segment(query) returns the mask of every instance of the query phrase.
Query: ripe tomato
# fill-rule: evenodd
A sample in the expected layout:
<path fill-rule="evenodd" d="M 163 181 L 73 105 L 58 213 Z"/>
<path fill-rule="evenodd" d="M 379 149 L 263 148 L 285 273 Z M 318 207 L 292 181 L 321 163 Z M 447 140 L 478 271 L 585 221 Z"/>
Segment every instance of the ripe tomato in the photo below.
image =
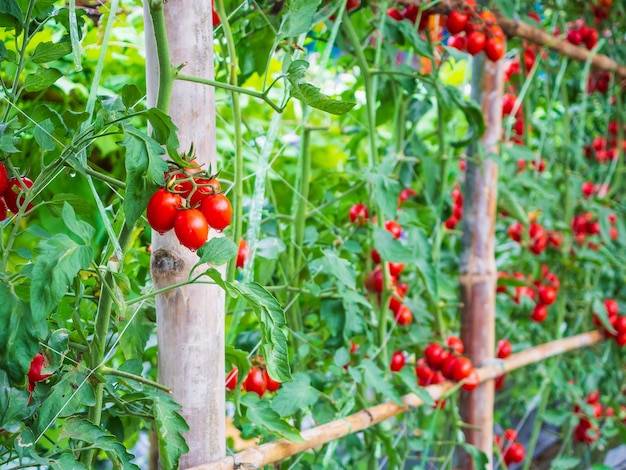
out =
<path fill-rule="evenodd" d="M 214 29 L 220 25 L 221 24 L 221 20 L 218 13 L 217 13 L 215 9 L 213 9 L 212 12 L 212 24 Z"/>
<path fill-rule="evenodd" d="M 399 204 L 403 202 L 405 202 L 410 199 L 409 198 L 417 195 L 417 193 L 414 189 L 410 188 L 404 188 L 400 193 L 398 197 L 398 200 Z"/>
<path fill-rule="evenodd" d="M 369 292 L 376 293 L 382 293 L 383 285 L 383 277 L 382 272 L 380 267 L 377 267 L 367 275 L 364 283 L 366 288 Z"/>
<path fill-rule="evenodd" d="M 441 372 L 444 377 L 448 379 L 453 379 L 453 371 L 458 357 L 453 355 L 449 355 L 441 364 Z"/>
<path fill-rule="evenodd" d="M 619 334 L 625 334 L 626 332 L 626 316 L 617 316 L 616 320 L 614 321 L 613 326 Z"/>
<path fill-rule="evenodd" d="M 606 299 L 604 302 L 605 307 L 607 312 L 607 316 L 610 318 L 618 315 L 619 311 L 619 307 L 617 303 L 614 299 Z"/>
<path fill-rule="evenodd" d="M 503 95 L 502 102 L 502 115 L 505 116 L 511 115 L 517 103 L 517 98 L 513 93 L 508 93 Z"/>
<path fill-rule="evenodd" d="M 3 196 L 8 186 L 8 173 L 4 164 L 0 162 L 0 197 Z"/>
<path fill-rule="evenodd" d="M 520 242 L 522 238 L 524 230 L 524 227 L 522 223 L 518 221 L 515 221 L 508 229 L 508 233 L 510 238 L 516 242 Z"/>
<path fill-rule="evenodd" d="M 256 393 L 261 398 L 267 389 L 267 384 L 265 376 L 262 370 L 257 366 L 253 366 L 250 370 L 243 384 L 244 389 L 248 392 L 252 392 Z"/>
<path fill-rule="evenodd" d="M 400 237 L 402 233 L 402 229 L 399 223 L 395 221 L 391 220 L 389 220 L 385 222 L 385 229 L 391 233 L 396 239 Z"/>
<path fill-rule="evenodd" d="M 475 55 L 479 53 L 483 50 L 485 46 L 486 40 L 485 34 L 479 31 L 472 31 L 467 38 L 467 50 L 471 55 Z"/>
<path fill-rule="evenodd" d="M 149 224 L 153 230 L 155 230 L 162 235 L 163 234 L 174 228 L 174 222 L 182 206 L 182 200 L 179 194 L 172 193 L 163 187 L 154 193 L 148 203 L 146 211 L 146 216 Z"/>
<path fill-rule="evenodd" d="M 206 242 L 208 235 L 208 224 L 202 212 L 196 209 L 189 209 L 178 211 L 174 224 L 175 234 L 182 245 L 194 251 L 201 247 Z"/>
<path fill-rule="evenodd" d="M 362 225 L 369 219 L 368 210 L 366 206 L 362 204 L 355 204 L 350 207 L 349 213 L 349 217 L 351 222 L 353 223 L 358 221 L 358 225 Z"/>
<path fill-rule="evenodd" d="M 503 339 L 498 341 L 497 348 L 497 357 L 503 359 L 509 357 L 512 353 L 512 347 L 511 343 L 507 340 Z"/>
<path fill-rule="evenodd" d="M 268 392 L 274 392 L 280 388 L 281 384 L 282 383 L 273 380 L 268 373 L 266 369 L 264 369 L 263 372 L 265 380 L 267 387 L 266 387 Z"/>
<path fill-rule="evenodd" d="M 504 386 L 506 377 L 506 374 L 502 374 L 504 375 L 497 376 L 495 379 L 495 381 L 494 386 L 495 390 L 499 390 Z"/>
<path fill-rule="evenodd" d="M 424 356 L 428 364 L 432 369 L 436 371 L 440 369 L 443 362 L 445 358 L 444 353 L 444 348 L 440 344 L 436 343 L 431 343 L 424 349 Z"/>
<path fill-rule="evenodd" d="M 249 248 L 247 243 L 244 239 L 240 239 L 239 244 L 236 265 L 237 268 L 243 268 L 247 259 L 249 255 Z"/>
<path fill-rule="evenodd" d="M 404 269 L 405 265 L 402 263 L 394 263 L 390 262 L 389 265 L 389 269 L 391 276 L 399 276 L 402 272 Z"/>
<path fill-rule="evenodd" d="M 506 47 L 506 44 L 504 40 L 498 37 L 490 37 L 486 42 L 484 48 L 485 53 L 488 59 L 494 62 L 496 62 L 501 59 L 504 55 Z"/>
<path fill-rule="evenodd" d="M 427 364 L 425 358 L 420 358 L 417 362 L 415 369 L 416 375 L 418 379 L 419 386 L 426 386 L 431 384 L 434 377 L 435 377 L 435 372 Z"/>
<path fill-rule="evenodd" d="M 238 368 L 235 366 L 229 373 L 226 378 L 225 383 L 226 388 L 230 390 L 234 390 L 238 381 Z"/>
<path fill-rule="evenodd" d="M 557 296 L 557 292 L 555 288 L 551 286 L 541 285 L 538 290 L 538 294 L 540 302 L 547 306 L 552 305 L 555 301 Z"/>
<path fill-rule="evenodd" d="M 201 211 L 210 227 L 216 230 L 220 231 L 229 226 L 232 218 L 232 207 L 228 198 L 221 193 L 206 196 L 202 201 L 201 206 Z"/>
<path fill-rule="evenodd" d="M 34 391 L 36 382 L 39 382 L 44 380 L 51 376 L 51 374 L 42 374 L 42 370 L 44 365 L 45 359 L 41 353 L 37 353 L 32 360 L 27 374 L 28 382 L 28 389 L 30 392 Z"/>
<path fill-rule="evenodd" d="M 466 357 L 458 357 L 456 361 L 452 370 L 452 375 L 454 380 L 459 382 L 466 378 L 471 374 L 474 369 L 473 365 L 470 359 Z"/>
<path fill-rule="evenodd" d="M 379 252 L 375 249 L 377 248 L 372 248 L 370 255 L 370 256 L 372 260 L 375 264 L 379 264 L 381 262 L 381 258 Z"/>
<path fill-rule="evenodd" d="M 463 51 L 466 49 L 466 36 L 454 35 L 448 38 L 448 40 L 447 45 L 458 50 Z"/>
<path fill-rule="evenodd" d="M 212 194 L 216 194 L 220 192 L 221 186 L 218 180 L 214 178 L 210 179 L 202 178 L 193 179 L 196 185 L 195 190 L 190 191 L 189 206 L 192 207 L 196 207 L 196 205 L 200 204 L 205 197 Z"/>
<path fill-rule="evenodd" d="M 464 382 L 462 386 L 462 389 L 466 391 L 471 391 L 477 388 L 479 384 L 480 383 L 478 374 L 475 369 L 472 369 L 470 373 L 464 380 Z"/>
<path fill-rule="evenodd" d="M 504 431 L 503 436 L 506 441 L 511 442 L 515 442 L 517 438 L 517 431 L 513 429 L 508 429 Z"/>
<path fill-rule="evenodd" d="M 410 324 L 412 321 L 412 313 L 410 309 L 405 305 L 401 305 L 397 312 L 394 316 L 394 318 L 398 325 L 404 326 Z"/>
<path fill-rule="evenodd" d="M 387 16 L 388 16 L 396 21 L 402 21 L 404 18 L 401 12 L 395 8 L 389 8 L 387 11 Z"/>
<path fill-rule="evenodd" d="M 189 162 L 192 166 L 189 168 L 182 168 L 177 171 L 173 171 L 166 173 L 166 186 L 169 190 L 180 194 L 183 199 L 187 199 L 193 189 L 193 185 L 191 181 L 193 175 L 202 171 L 201 166 L 195 161 Z M 184 181 L 178 181 L 180 180 L 186 180 Z"/>
<path fill-rule="evenodd" d="M 479 14 L 480 18 L 484 21 L 487 26 L 491 26 L 496 24 L 497 20 L 495 16 L 492 12 L 488 10 L 484 10 Z"/>
<path fill-rule="evenodd" d="M 458 355 L 462 355 L 464 351 L 464 345 L 462 341 L 459 337 L 455 336 L 449 336 L 446 340 L 446 345 L 450 348 L 451 348 L 454 353 Z"/>
<path fill-rule="evenodd" d="M 8 210 L 5 202 L 3 198 L 1 196 L 0 199 L 0 221 L 4 221 L 7 217 L 7 212 Z"/>
<path fill-rule="evenodd" d="M 593 182 L 585 181 L 581 186 L 581 191 L 584 197 L 585 196 L 591 196 L 595 191 L 595 185 Z"/>
<path fill-rule="evenodd" d="M 394 372 L 398 372 L 403 368 L 406 363 L 406 357 L 404 351 L 395 351 L 392 355 L 390 366 L 390 370 Z"/>
<path fill-rule="evenodd" d="M 24 191 L 24 187 L 28 189 L 33 186 L 33 181 L 26 177 L 22 177 L 21 180 L 15 177 L 8 180 L 8 185 L 4 194 L 4 199 L 9 210 L 14 213 L 18 213 L 19 207 L 23 205 L 25 200 Z M 25 209 L 25 211 L 30 211 L 34 207 L 32 203 L 29 203 Z"/>
<path fill-rule="evenodd" d="M 361 0 L 348 0 L 346 6 L 346 11 L 350 12 L 351 11 L 359 7 L 361 2 L 359 1 Z"/>
<path fill-rule="evenodd" d="M 542 322 L 547 318 L 548 312 L 547 306 L 542 304 L 536 304 L 536 305 L 531 315 L 531 318 L 533 321 L 541 323 Z"/>
<path fill-rule="evenodd" d="M 458 10 L 453 10 L 448 16 L 446 23 L 446 28 L 451 35 L 458 34 L 464 30 L 468 20 L 468 15 Z"/>
<path fill-rule="evenodd" d="M 509 463 L 519 463 L 523 461 L 525 457 L 525 450 L 523 446 L 517 442 L 513 442 L 508 448 L 505 452 L 504 457 L 505 462 L 508 466 Z"/>

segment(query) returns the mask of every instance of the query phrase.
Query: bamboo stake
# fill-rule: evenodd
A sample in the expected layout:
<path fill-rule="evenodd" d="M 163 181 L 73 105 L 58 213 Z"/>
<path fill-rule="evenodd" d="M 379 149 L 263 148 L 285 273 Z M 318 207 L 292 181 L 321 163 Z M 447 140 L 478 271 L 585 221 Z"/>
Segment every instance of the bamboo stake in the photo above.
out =
<path fill-rule="evenodd" d="M 361 431 L 392 417 L 423 405 L 423 401 L 413 393 L 403 396 L 404 407 L 392 402 L 382 403 L 337 420 L 306 430 L 301 433 L 305 441 L 300 444 L 281 439 L 246 450 L 216 462 L 193 467 L 186 470 L 231 470 L 245 468 L 259 468 L 287 458 L 302 452 L 315 448 L 353 433 Z M 476 370 L 482 383 L 501 375 L 514 370 L 569 351 L 593 345 L 604 339 L 604 335 L 597 330 L 537 346 L 513 355 L 505 360 L 495 360 L 490 364 Z M 457 384 L 448 381 L 441 384 L 425 387 L 426 392 L 436 401 Z"/>
<path fill-rule="evenodd" d="M 471 147 L 470 151 L 476 157 L 468 160 L 464 190 L 463 225 L 463 250 L 460 267 L 461 309 L 461 338 L 465 346 L 465 355 L 470 358 L 476 367 L 481 366 L 495 356 L 495 296 L 497 273 L 495 258 L 495 229 L 498 167 L 491 158 L 479 159 L 476 147 Z M 483 53 L 473 58 L 472 69 L 472 100 L 481 104 L 485 121 L 486 130 L 481 140 L 485 155 L 498 154 L 498 145 L 502 131 L 502 107 L 503 83 L 502 76 L 503 66 L 501 61 L 495 63 L 486 60 Z M 493 381 L 480 384 L 473 392 L 462 392 L 461 397 L 461 416 L 470 426 L 464 429 L 467 442 L 490 456 L 493 442 L 493 418 L 494 388 Z M 463 468 L 474 469 L 472 456 L 465 452 L 462 458 Z"/>
<path fill-rule="evenodd" d="M 496 17 L 497 21 L 507 36 L 512 37 L 518 37 L 529 41 L 537 45 L 543 46 L 571 59 L 583 62 L 590 60 L 593 66 L 599 69 L 614 73 L 622 78 L 626 78 L 626 66 L 618 63 L 606 55 L 600 54 L 596 54 L 582 47 L 576 46 L 564 40 L 557 38 L 542 30 L 532 26 L 518 19 L 513 21 L 506 18 L 497 10 L 493 12 Z M 448 1 L 443 1 L 428 9 L 433 13 L 446 15 L 450 13 L 453 9 Z M 420 6 L 426 2 L 415 0 L 399 0 L 401 4 Z"/>

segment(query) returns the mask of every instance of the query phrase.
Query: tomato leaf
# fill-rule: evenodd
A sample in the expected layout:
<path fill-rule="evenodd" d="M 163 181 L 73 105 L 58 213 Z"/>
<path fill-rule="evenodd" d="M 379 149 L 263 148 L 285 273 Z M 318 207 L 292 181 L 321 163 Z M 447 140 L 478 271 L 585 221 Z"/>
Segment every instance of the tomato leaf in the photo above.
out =
<path fill-rule="evenodd" d="M 400 190 L 400 186 L 397 180 L 390 177 L 393 171 L 388 162 L 382 164 L 374 171 L 366 175 L 367 180 L 373 185 L 373 191 L 374 199 L 381 209 L 383 214 L 386 219 L 391 219 L 395 218 Z"/>
<path fill-rule="evenodd" d="M 305 60 L 296 60 L 291 63 L 287 73 L 287 77 L 291 85 L 290 90 L 291 96 L 314 108 L 333 114 L 338 115 L 344 114 L 351 110 L 357 103 L 351 102 L 332 99 L 327 95 L 321 93 L 320 89 L 312 84 L 306 83 L 304 78 L 305 72 L 309 65 Z"/>
<path fill-rule="evenodd" d="M 321 0 L 289 0 L 286 6 L 286 13 L 284 14 L 280 28 L 277 34 L 276 41 L 286 38 L 293 37 L 306 33 L 310 30 L 313 23 L 313 19 Z"/>
<path fill-rule="evenodd" d="M 389 231 L 379 227 L 374 227 L 374 245 L 381 257 L 381 259 L 389 262 L 404 263 L 412 263 L 415 258 L 413 254 L 397 240 L 393 236 Z"/>
<path fill-rule="evenodd" d="M 201 247 L 198 250 L 198 254 L 200 258 L 197 265 L 208 263 L 212 266 L 221 266 L 234 258 L 238 252 L 238 247 L 232 240 L 226 237 L 213 237 Z"/>
<path fill-rule="evenodd" d="M 364 359 L 358 367 L 364 374 L 364 379 L 367 385 L 372 387 L 377 393 L 381 393 L 385 397 L 390 399 L 399 405 L 404 407 L 404 404 L 399 394 L 391 384 L 385 377 L 383 371 L 370 359 Z"/>
<path fill-rule="evenodd" d="M 240 415 L 240 402 L 239 398 L 241 391 L 241 385 L 246 378 L 250 370 L 250 362 L 248 358 L 248 352 L 226 345 L 225 348 L 225 355 L 226 363 L 230 364 L 238 369 L 237 378 L 237 384 L 232 392 L 234 395 L 234 401 L 237 408 L 237 411 Z"/>
<path fill-rule="evenodd" d="M 90 265 L 93 258 L 93 251 L 91 245 L 91 238 L 95 230 L 86 223 L 77 220 L 73 208 L 65 202 L 62 214 L 66 225 L 71 233 L 81 240 L 81 245 L 64 233 L 59 233 L 46 240 L 42 240 L 37 247 L 38 255 L 33 269 L 30 300 L 33 317 L 35 322 L 45 322 L 46 315 L 57 305 L 76 276 L 80 269 L 87 269 Z"/>
<path fill-rule="evenodd" d="M 114 467 L 123 468 L 126 470 L 140 470 L 140 468 L 130 461 L 135 457 L 128 452 L 122 443 L 117 440 L 114 436 L 100 426 L 97 426 L 85 419 L 79 418 L 71 418 L 64 423 L 59 440 L 67 438 L 88 443 L 99 449 L 103 450 L 113 462 Z M 171 469 L 177 467 L 167 467 Z"/>
<path fill-rule="evenodd" d="M 356 273 L 353 265 L 348 260 L 340 258 L 331 250 L 324 250 L 323 264 L 325 272 L 326 272 L 332 275 L 341 283 L 350 289 L 356 289 Z"/>
<path fill-rule="evenodd" d="M 246 412 L 246 417 L 252 422 L 258 426 L 264 428 L 277 435 L 293 442 L 305 442 L 298 430 L 283 420 L 277 412 L 271 409 L 268 402 L 259 398 L 255 393 L 247 393 L 242 398 L 242 403 L 247 407 Z"/>
<path fill-rule="evenodd" d="M 616 334 L 617 333 L 609 321 L 607 313 L 606 308 L 601 299 L 595 298 L 592 305 L 593 311 L 602 324 L 602 325 L 606 331 L 612 334 Z"/>
<path fill-rule="evenodd" d="M 52 86 L 57 80 L 63 76 L 62 72 L 53 68 L 39 68 L 34 72 L 26 76 L 24 83 L 24 90 L 30 92 L 35 92 L 42 91 Z"/>
<path fill-rule="evenodd" d="M 125 84 L 120 92 L 120 96 L 124 105 L 127 110 L 132 108 L 138 104 L 144 97 L 144 93 L 134 84 Z M 153 128 L 155 127 L 151 121 Z M 148 115 L 150 114 L 148 111 Z"/>
<path fill-rule="evenodd" d="M 523 207 L 518 198 L 509 189 L 507 184 L 499 184 L 498 187 L 499 205 L 508 212 L 509 215 L 526 226 L 528 223 L 528 216 L 527 212 Z"/>
<path fill-rule="evenodd" d="M 461 447 L 471 456 L 475 470 L 486 470 L 489 460 L 486 454 L 476 447 L 466 443 L 461 443 Z"/>
<path fill-rule="evenodd" d="M 289 382 L 285 383 L 277 390 L 276 395 L 271 402 L 271 408 L 275 411 L 282 417 L 290 416 L 299 410 L 307 408 L 315 404 L 319 398 L 319 392 L 311 386 L 311 379 L 309 375 L 305 373 L 296 373 L 293 377 L 293 382 Z"/>
<path fill-rule="evenodd" d="M 397 22 L 390 19 L 386 19 L 387 24 L 393 22 L 395 26 L 402 35 L 413 48 L 418 55 L 432 59 L 434 58 L 431 48 L 427 42 L 421 39 L 414 25 L 408 21 L 403 21 Z"/>
<path fill-rule="evenodd" d="M 0 26 L 5 27 L 17 26 L 21 24 L 23 20 L 22 12 L 18 4 L 15 0 L 0 0 Z"/>
<path fill-rule="evenodd" d="M 157 436 L 159 448 L 159 455 L 163 468 L 170 468 L 174 469 L 178 468 L 179 461 L 181 456 L 190 450 L 182 434 L 189 430 L 189 426 L 179 412 L 181 407 L 173 399 L 170 395 L 156 391 L 148 391 L 149 394 L 153 401 L 152 411 L 155 422 L 155 428 Z"/>
<path fill-rule="evenodd" d="M 129 124 L 124 124 L 125 137 L 120 144 L 126 148 L 126 192 L 123 205 L 127 226 L 131 226 L 138 220 L 145 209 L 149 200 L 152 195 L 164 181 L 164 174 L 167 170 L 167 164 L 161 157 L 163 150 L 158 142 Z"/>
<path fill-rule="evenodd" d="M 173 161 L 184 167 L 190 166 L 180 156 L 178 150 L 179 146 L 179 142 L 177 134 L 178 129 L 169 115 L 156 108 L 152 108 L 146 111 L 146 115 L 148 120 L 152 126 L 152 137 L 160 144 L 166 146 L 168 154 Z"/>
<path fill-rule="evenodd" d="M 578 457 L 568 457 L 564 456 L 562 457 L 558 457 L 551 461 L 550 470 L 568 470 L 576 468 L 580 468 L 581 459 Z"/>
<path fill-rule="evenodd" d="M 0 332 L 0 367 L 8 374 L 11 381 L 22 382 L 29 368 L 32 359 L 39 349 L 38 342 L 47 336 L 48 327 L 45 321 L 35 322 L 32 315 L 28 304 L 15 296 L 7 284 L 0 283 Z"/>
<path fill-rule="evenodd" d="M 57 43 L 49 42 L 43 42 L 38 44 L 33 53 L 31 59 L 34 63 L 41 64 L 59 59 L 70 53 L 72 49 L 70 42 L 61 42 Z"/>
<path fill-rule="evenodd" d="M 24 420 L 30 416 L 35 409 L 28 407 L 29 397 L 29 393 L 24 390 L 21 390 L 11 387 L 6 372 L 0 369 L 0 428 L 9 433 L 16 433 L 22 428 Z"/>
<path fill-rule="evenodd" d="M 413 369 L 409 367 L 404 367 L 403 369 L 394 375 L 400 378 L 401 380 L 409 389 L 412 392 L 417 396 L 424 402 L 424 406 L 431 407 L 436 403 L 424 387 L 419 386 L 417 383 L 415 374 Z"/>

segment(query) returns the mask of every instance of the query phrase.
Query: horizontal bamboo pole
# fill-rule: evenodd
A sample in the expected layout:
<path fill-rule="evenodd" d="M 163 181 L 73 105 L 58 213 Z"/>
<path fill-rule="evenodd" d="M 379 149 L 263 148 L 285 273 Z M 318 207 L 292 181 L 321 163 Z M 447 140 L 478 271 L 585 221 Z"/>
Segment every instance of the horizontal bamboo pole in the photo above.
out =
<path fill-rule="evenodd" d="M 350 434 L 364 430 L 382 421 L 424 404 L 423 400 L 412 393 L 402 397 L 404 407 L 392 402 L 382 403 L 337 420 L 301 432 L 305 442 L 297 443 L 282 439 L 251 448 L 216 462 L 193 467 L 187 470 L 233 470 L 237 468 L 259 468 L 322 445 Z M 601 341 L 604 337 L 598 330 L 551 342 L 515 354 L 504 360 L 494 360 L 493 364 L 476 369 L 481 382 L 493 379 L 498 376 L 522 367 L 565 352 L 589 346 Z M 441 384 L 424 387 L 428 394 L 436 401 L 457 384 L 447 381 Z"/>
<path fill-rule="evenodd" d="M 546 47 L 562 55 L 575 60 L 584 62 L 591 60 L 592 65 L 599 69 L 614 73 L 622 78 L 626 78 L 626 66 L 619 64 L 609 57 L 602 54 L 595 54 L 588 50 L 582 47 L 576 46 L 564 40 L 555 37 L 546 32 L 541 29 L 534 27 L 518 19 L 514 21 L 507 19 L 499 11 L 493 11 L 498 23 L 507 36 L 525 39 L 537 45 Z M 435 5 L 428 10 L 434 13 L 448 15 L 453 9 L 447 0 Z M 400 4 L 420 6 L 425 2 L 418 0 L 400 0 Z"/>

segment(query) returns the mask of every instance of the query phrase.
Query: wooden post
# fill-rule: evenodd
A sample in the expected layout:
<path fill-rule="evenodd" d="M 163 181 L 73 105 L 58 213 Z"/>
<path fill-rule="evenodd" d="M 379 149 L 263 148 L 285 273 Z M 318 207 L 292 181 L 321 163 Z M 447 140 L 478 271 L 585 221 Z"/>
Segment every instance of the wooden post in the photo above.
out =
<path fill-rule="evenodd" d="M 225 451 L 224 292 L 220 287 L 201 284 L 188 286 L 157 296 L 156 301 L 159 352 L 158 363 L 160 381 L 172 389 L 174 399 L 182 406 L 182 414 L 191 428 L 185 436 L 190 449 L 180 462 L 180 469 L 224 458 Z M 165 20 L 172 64 L 177 67 L 185 63 L 183 73 L 210 79 L 214 79 L 211 1 L 183 2 L 179 0 L 170 0 L 164 3 Z M 214 88 L 190 82 L 176 81 L 173 88 L 169 113 L 179 130 L 178 135 L 182 151 L 187 151 L 193 142 L 197 161 L 205 168 L 216 159 Z M 181 245 L 172 232 L 162 236 L 153 232 L 151 271 L 155 288 L 159 289 L 186 280 L 197 259 L 197 255 Z M 155 106 L 158 88 L 158 69 L 151 18 L 147 6 L 148 2 L 144 2 L 144 12 L 146 36 L 146 58 L 148 105 Z"/>
<path fill-rule="evenodd" d="M 468 161 L 464 194 L 463 223 L 463 250 L 460 269 L 460 280 L 462 308 L 461 337 L 464 343 L 466 354 L 477 367 L 483 366 L 495 356 L 495 292 L 497 273 L 495 262 L 495 238 L 494 233 L 497 196 L 497 165 L 489 158 L 482 159 L 477 151 L 473 149 L 475 158 Z M 494 62 L 485 60 L 484 53 L 473 58 L 472 83 L 472 98 L 481 104 L 486 124 L 486 131 L 482 138 L 484 156 L 497 152 L 502 130 L 502 110 L 501 106 L 503 89 L 502 72 L 502 61 Z M 461 394 L 461 409 L 463 420 L 471 426 L 465 429 L 466 441 L 485 452 L 491 461 L 493 434 L 493 416 L 494 388 L 493 381 L 486 381 L 471 393 L 465 392 Z M 471 457 L 464 453 L 461 468 L 473 469 Z"/>

